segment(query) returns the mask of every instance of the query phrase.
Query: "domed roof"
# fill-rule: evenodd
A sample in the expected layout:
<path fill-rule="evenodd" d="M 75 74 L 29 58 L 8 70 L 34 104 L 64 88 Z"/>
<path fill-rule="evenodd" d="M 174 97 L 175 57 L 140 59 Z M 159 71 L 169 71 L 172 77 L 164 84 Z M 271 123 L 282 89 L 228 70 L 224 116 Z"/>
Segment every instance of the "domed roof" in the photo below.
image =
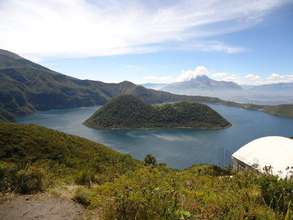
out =
<path fill-rule="evenodd" d="M 276 136 L 269 136 L 254 140 L 247 144 L 242 147 L 232 155 L 232 157 L 260 171 L 260 172 L 264 172 L 264 167 L 271 166 L 272 170 L 272 174 L 284 178 L 289 175 L 292 175 L 287 168 L 293 168 L 293 140 L 288 138 Z"/>

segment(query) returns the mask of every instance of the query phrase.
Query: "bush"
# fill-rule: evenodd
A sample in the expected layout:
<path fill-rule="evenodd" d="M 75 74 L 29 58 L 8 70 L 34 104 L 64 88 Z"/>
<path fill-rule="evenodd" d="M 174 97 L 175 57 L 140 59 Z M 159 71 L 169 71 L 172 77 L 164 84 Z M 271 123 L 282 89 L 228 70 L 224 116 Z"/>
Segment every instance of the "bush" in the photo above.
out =
<path fill-rule="evenodd" d="M 259 183 L 264 200 L 269 207 L 277 211 L 277 212 L 281 212 L 286 213 L 290 203 L 292 204 L 293 200 L 293 184 L 292 180 L 288 180 L 278 179 L 277 177 L 273 176 L 263 176 L 259 178 Z"/>
<path fill-rule="evenodd" d="M 30 166 L 30 167 L 17 171 L 15 179 L 15 187 L 16 191 L 23 194 L 27 194 L 39 192 L 44 191 L 46 187 L 46 184 L 44 172 L 40 169 L 35 167 Z"/>
<path fill-rule="evenodd" d="M 182 194 L 181 194 L 175 178 L 167 176 L 167 174 L 155 168 L 146 167 L 134 173 L 127 177 L 122 177 L 113 183 L 99 188 L 98 190 L 102 195 L 106 193 L 106 197 L 111 198 L 107 200 L 104 211 L 104 219 L 142 219 L 146 220 L 161 219 L 188 219 L 191 215 L 188 211 L 184 210 L 180 202 L 182 198 Z"/>
<path fill-rule="evenodd" d="M 84 189 L 80 188 L 81 189 L 78 189 L 74 196 L 73 200 L 81 204 L 82 205 L 87 207 L 88 206 L 91 204 L 91 196 L 90 192 L 89 192 Z"/>
<path fill-rule="evenodd" d="M 91 187 L 92 183 L 95 182 L 95 173 L 89 170 L 85 170 L 85 171 L 80 172 L 79 176 L 76 178 L 75 182 L 80 185 L 85 185 L 89 187 Z"/>
<path fill-rule="evenodd" d="M 150 154 L 146 155 L 146 156 L 144 160 L 144 164 L 147 166 L 156 166 L 157 165 L 157 161 L 155 157 L 153 155 Z"/>
<path fill-rule="evenodd" d="M 15 164 L 11 163 L 8 163 L 0 161 L 0 191 L 3 192 L 13 191 L 14 189 L 15 182 L 15 178 L 17 170 Z"/>

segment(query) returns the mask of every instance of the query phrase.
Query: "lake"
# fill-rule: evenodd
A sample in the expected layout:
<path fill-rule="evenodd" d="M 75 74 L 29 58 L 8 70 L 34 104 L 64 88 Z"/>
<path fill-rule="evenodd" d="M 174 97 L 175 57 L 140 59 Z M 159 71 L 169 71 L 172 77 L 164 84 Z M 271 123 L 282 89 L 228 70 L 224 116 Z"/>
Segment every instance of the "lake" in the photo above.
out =
<path fill-rule="evenodd" d="M 192 164 L 205 163 L 213 164 L 221 166 L 226 166 L 230 164 L 231 154 L 243 145 L 256 138 L 273 135 L 289 136 L 293 136 L 293 119 L 284 118 L 272 116 L 261 112 L 247 110 L 219 105 L 209 105 L 232 123 L 232 127 L 220 130 L 177 129 L 131 129 L 107 130 L 103 129 L 97 130 L 86 127 L 81 123 L 96 111 L 97 107 L 88 107 L 60 110 L 53 110 L 35 113 L 31 115 L 23 117 L 17 119 L 18 123 L 32 123 L 87 138 L 94 141 L 104 144 L 114 149 L 124 153 L 128 153 L 138 159 L 143 159 L 147 154 L 151 154 L 155 155 L 159 162 L 167 163 L 170 166 L 176 168 L 183 168 L 191 166 Z"/>

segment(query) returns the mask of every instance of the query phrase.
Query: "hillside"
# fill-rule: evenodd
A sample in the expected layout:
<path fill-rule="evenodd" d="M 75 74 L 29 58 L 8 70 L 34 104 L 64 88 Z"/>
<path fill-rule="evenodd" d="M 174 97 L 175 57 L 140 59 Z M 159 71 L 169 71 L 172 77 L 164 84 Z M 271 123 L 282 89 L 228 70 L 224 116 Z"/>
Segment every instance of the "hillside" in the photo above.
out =
<path fill-rule="evenodd" d="M 274 106 L 267 106 L 263 107 L 263 111 L 270 114 L 278 116 L 293 118 L 293 105 L 278 105 Z"/>
<path fill-rule="evenodd" d="M 10 189 L 18 191 L 30 191 L 30 187 L 36 187 L 30 180 L 20 188 L 16 188 L 15 175 L 19 174 L 31 176 L 31 181 L 34 181 L 34 175 L 40 174 L 37 178 L 46 177 L 46 182 L 41 182 L 43 187 L 46 185 L 53 186 L 60 182 L 73 183 L 84 175 L 93 173 L 95 176 L 91 177 L 97 181 L 108 181 L 112 179 L 117 175 L 121 175 L 138 167 L 141 164 L 127 155 L 123 155 L 104 146 L 79 137 L 62 133 L 57 131 L 34 125 L 19 125 L 11 123 L 0 123 L 0 187 L 1 191 Z M 13 175 L 12 180 L 7 177 Z"/>
<path fill-rule="evenodd" d="M 124 95 L 112 99 L 106 104 L 95 112 L 85 123 L 87 126 L 95 128 L 157 128 L 161 127 L 166 128 L 223 128 L 231 125 L 223 117 L 206 105 L 196 103 L 182 102 L 173 104 L 149 105 L 134 96 L 128 95 Z"/>
<path fill-rule="evenodd" d="M 144 164 L 133 159 L 129 156 L 115 152 L 104 146 L 79 137 L 66 134 L 34 125 L 19 125 L 11 123 L 1 123 L 0 128 L 0 191 L 24 194 L 43 192 L 53 195 L 48 197 L 43 194 L 38 194 L 42 199 L 37 201 L 32 197 L 16 197 L 16 210 L 25 210 L 24 214 L 31 215 L 30 209 L 42 209 L 51 208 L 44 213 L 50 213 L 51 209 L 56 210 L 55 206 L 64 207 L 73 207 L 67 202 L 73 200 L 81 204 L 90 212 L 99 213 L 99 219 L 136 219 L 140 220 L 151 219 L 186 219 L 190 220 L 201 219 L 286 219 L 290 219 L 291 208 L 289 204 L 293 201 L 293 185 L 291 180 L 279 180 L 268 175 L 260 175 L 252 173 L 236 173 L 209 165 L 196 165 L 184 170 L 173 170 L 162 164 L 158 164 L 152 156 L 146 157 Z M 7 205 L 3 204 L 10 213 L 14 211 L 11 205 L 15 197 L 10 197 Z M 56 205 L 51 204 L 56 200 Z M 0 215 L 4 212 L 0 209 Z M 71 214 L 67 209 L 66 213 Z"/>

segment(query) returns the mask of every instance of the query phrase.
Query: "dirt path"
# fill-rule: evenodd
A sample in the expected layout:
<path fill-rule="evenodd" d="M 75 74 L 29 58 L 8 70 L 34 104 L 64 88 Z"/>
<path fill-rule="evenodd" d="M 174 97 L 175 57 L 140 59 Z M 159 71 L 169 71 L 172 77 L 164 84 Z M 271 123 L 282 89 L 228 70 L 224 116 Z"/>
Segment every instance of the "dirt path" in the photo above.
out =
<path fill-rule="evenodd" d="M 46 194 L 37 194 L 35 195 L 31 195 L 21 196 L 17 195 L 7 198 L 0 203 L 0 220 L 62 220 L 75 220 L 84 219 L 84 208 L 78 204 L 69 199 L 53 196 Z"/>

